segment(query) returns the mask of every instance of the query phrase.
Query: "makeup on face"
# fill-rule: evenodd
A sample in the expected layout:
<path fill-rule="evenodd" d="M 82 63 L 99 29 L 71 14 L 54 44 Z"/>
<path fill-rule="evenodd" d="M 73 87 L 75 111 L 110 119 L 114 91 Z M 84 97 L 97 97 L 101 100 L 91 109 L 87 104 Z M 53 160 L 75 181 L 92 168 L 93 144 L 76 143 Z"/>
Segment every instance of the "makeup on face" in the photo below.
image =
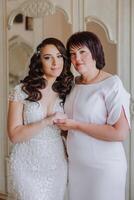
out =
<path fill-rule="evenodd" d="M 46 45 L 46 46 L 42 48 L 41 53 L 41 61 L 43 65 L 44 71 L 46 76 L 52 76 L 56 77 L 60 75 L 63 69 L 63 65 L 64 63 L 62 54 L 61 54 L 57 48 L 53 45 Z"/>

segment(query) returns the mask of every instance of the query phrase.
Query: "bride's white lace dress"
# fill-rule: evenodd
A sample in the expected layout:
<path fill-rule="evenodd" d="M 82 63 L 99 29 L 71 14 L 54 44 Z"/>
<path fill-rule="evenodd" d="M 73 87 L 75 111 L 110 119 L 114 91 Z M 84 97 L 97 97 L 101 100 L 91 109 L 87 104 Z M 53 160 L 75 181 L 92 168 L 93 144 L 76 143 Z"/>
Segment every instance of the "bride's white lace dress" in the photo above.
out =
<path fill-rule="evenodd" d="M 10 196 L 12 196 L 13 200 L 63 200 L 66 188 L 67 176 L 67 164 L 65 156 L 63 143 L 60 134 L 60 130 L 54 125 L 48 126 L 43 129 L 35 136 L 25 142 L 21 142 L 14 145 L 11 152 L 9 164 L 9 180 Z M 23 102 L 24 106 L 23 113 L 23 123 L 27 124 L 38 121 L 44 118 L 46 114 L 42 107 L 40 103 L 27 101 L 24 99 L 28 96 L 21 90 L 21 84 L 16 86 L 9 96 L 9 100 L 14 101 L 19 101 Z M 53 108 L 54 112 L 58 111 L 63 112 L 63 109 L 60 104 L 60 99 L 57 100 Z"/>

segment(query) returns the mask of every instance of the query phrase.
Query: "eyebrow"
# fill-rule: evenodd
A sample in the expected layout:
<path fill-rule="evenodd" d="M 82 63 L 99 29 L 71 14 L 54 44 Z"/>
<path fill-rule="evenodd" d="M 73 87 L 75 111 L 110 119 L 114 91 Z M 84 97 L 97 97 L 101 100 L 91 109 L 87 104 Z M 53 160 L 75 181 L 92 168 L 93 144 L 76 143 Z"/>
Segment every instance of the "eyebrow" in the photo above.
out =
<path fill-rule="evenodd" d="M 43 54 L 43 56 L 52 56 L 52 54 Z M 57 55 L 63 55 L 59 52 L 57 53 L 55 54 Z"/>
<path fill-rule="evenodd" d="M 80 50 L 84 47 L 80 47 L 76 50 Z M 73 48 L 72 50 L 69 51 L 72 52 L 73 52 Z M 76 48 L 77 48 L 77 47 L 76 46 Z M 74 49 L 75 49 L 75 48 L 74 47 Z"/>
<path fill-rule="evenodd" d="M 50 56 L 52 54 L 43 54 L 43 56 Z"/>

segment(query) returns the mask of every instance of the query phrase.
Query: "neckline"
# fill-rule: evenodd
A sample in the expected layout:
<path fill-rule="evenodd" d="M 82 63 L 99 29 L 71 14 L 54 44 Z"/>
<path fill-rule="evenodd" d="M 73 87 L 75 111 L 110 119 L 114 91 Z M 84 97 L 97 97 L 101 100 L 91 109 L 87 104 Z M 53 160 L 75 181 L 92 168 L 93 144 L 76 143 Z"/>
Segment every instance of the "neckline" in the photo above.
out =
<path fill-rule="evenodd" d="M 47 106 L 45 106 L 40 102 L 42 101 L 36 101 L 38 102 L 43 114 L 47 116 L 48 112 L 47 114 Z M 54 103 L 53 103 L 51 111 L 52 113 L 55 112 L 55 109 L 58 103 L 60 103 L 60 99 L 59 96 L 57 96 Z M 46 112 L 46 113 L 45 114 L 45 112 Z"/>
<path fill-rule="evenodd" d="M 86 84 L 81 84 L 83 83 L 79 84 L 78 85 L 75 81 L 75 85 L 80 86 L 93 86 L 104 83 L 104 82 L 108 81 L 113 78 L 117 77 L 117 75 L 112 75 L 100 81 L 92 83 Z"/>
<path fill-rule="evenodd" d="M 88 84 L 96 83 L 94 81 L 98 78 L 101 72 L 101 70 L 99 69 L 96 75 L 90 80 L 86 83 L 82 82 L 82 77 L 80 77 L 82 76 L 78 77 L 79 81 L 81 80 L 81 82 L 76 84 L 85 84 L 83 85 Z"/>

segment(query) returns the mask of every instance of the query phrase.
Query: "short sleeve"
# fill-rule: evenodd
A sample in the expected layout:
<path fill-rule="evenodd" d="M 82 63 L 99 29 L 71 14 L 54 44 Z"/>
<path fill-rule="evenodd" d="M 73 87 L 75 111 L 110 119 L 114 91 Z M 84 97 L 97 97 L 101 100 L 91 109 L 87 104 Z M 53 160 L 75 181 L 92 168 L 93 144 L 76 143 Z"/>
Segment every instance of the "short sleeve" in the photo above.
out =
<path fill-rule="evenodd" d="M 110 90 L 109 91 L 106 96 L 106 106 L 108 114 L 107 119 L 107 124 L 114 125 L 118 120 L 120 116 L 122 107 L 125 113 L 126 118 L 128 121 L 130 127 L 130 113 L 129 109 L 130 101 L 130 95 L 125 89 L 122 84 L 121 80 L 118 78 L 116 78 L 111 86 Z"/>
<path fill-rule="evenodd" d="M 10 91 L 9 96 L 9 101 L 17 101 L 24 102 L 25 98 L 27 97 L 26 93 L 22 90 L 22 84 L 20 84 L 16 86 Z"/>

